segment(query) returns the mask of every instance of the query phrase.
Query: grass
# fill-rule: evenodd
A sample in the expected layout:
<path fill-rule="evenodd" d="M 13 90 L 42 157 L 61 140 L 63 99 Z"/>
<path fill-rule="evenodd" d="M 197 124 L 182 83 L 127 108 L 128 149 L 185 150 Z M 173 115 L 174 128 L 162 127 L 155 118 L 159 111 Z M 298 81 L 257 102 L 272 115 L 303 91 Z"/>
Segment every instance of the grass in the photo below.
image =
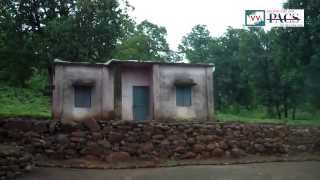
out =
<path fill-rule="evenodd" d="M 50 102 L 49 97 L 45 96 L 39 91 L 29 88 L 22 88 L 12 87 L 4 85 L 0 85 L 0 117 L 26 117 L 43 118 L 47 118 L 51 117 Z"/>
<path fill-rule="evenodd" d="M 222 122 L 237 122 L 256 123 L 283 123 L 291 125 L 305 125 L 320 126 L 320 118 L 315 117 L 314 119 L 294 119 L 296 120 L 288 119 L 279 119 L 260 117 L 254 116 L 254 114 L 253 112 L 251 116 L 246 115 L 236 114 L 217 113 L 217 119 Z"/>

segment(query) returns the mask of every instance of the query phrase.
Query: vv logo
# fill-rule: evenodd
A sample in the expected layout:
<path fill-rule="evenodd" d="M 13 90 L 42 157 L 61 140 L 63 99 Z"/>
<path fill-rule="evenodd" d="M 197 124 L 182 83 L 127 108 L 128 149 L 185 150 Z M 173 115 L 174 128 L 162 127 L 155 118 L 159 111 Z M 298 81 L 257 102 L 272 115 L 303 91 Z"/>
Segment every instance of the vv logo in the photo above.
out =
<path fill-rule="evenodd" d="M 304 27 L 304 10 L 302 9 L 281 9 L 279 10 L 275 9 L 273 10 L 246 10 L 245 13 L 245 25 L 248 26 L 267 26 L 265 25 L 272 27 Z M 265 18 L 267 17 L 268 19 Z"/>
<path fill-rule="evenodd" d="M 245 13 L 245 25 L 248 26 L 265 26 L 265 10 L 246 10 Z"/>

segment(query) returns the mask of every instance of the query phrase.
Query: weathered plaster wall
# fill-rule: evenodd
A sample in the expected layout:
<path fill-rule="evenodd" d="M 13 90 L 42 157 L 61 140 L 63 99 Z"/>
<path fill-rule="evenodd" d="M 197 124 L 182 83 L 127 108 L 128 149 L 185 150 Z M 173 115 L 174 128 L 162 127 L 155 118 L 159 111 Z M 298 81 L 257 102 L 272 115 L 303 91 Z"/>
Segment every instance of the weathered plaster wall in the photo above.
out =
<path fill-rule="evenodd" d="M 122 103 L 121 108 L 122 106 L 122 112 L 121 116 L 123 120 L 133 120 L 133 86 L 149 86 L 150 96 L 150 100 L 149 115 L 148 119 L 153 119 L 152 96 L 152 80 L 151 67 L 142 67 L 144 68 L 136 67 L 125 67 L 125 66 L 121 68 L 121 77 L 122 99 Z"/>
<path fill-rule="evenodd" d="M 102 78 L 101 76 L 102 84 L 102 97 L 100 97 L 102 100 L 102 118 L 105 119 L 114 119 L 114 76 L 112 70 L 109 69 L 111 68 L 106 67 L 102 67 Z"/>
<path fill-rule="evenodd" d="M 63 90 L 63 82 L 62 84 L 63 76 L 63 70 L 64 70 L 63 66 L 59 65 L 55 65 L 54 72 L 53 80 L 53 84 L 54 88 L 53 87 L 52 102 L 52 117 L 55 119 L 60 119 L 62 114 L 62 110 Z"/>
<path fill-rule="evenodd" d="M 67 122 L 76 120 L 79 121 L 90 118 L 103 119 L 114 119 L 115 116 L 125 120 L 133 120 L 133 86 L 149 86 L 150 94 L 150 105 L 149 110 L 150 114 L 148 119 L 188 119 L 193 120 L 200 119 L 204 120 L 213 118 L 213 100 L 212 69 L 208 67 L 176 66 L 160 64 L 155 64 L 151 65 L 122 65 L 118 67 L 76 65 L 56 65 L 55 68 L 53 100 L 53 118 Z M 74 89 L 73 84 L 77 81 L 93 82 L 94 84 L 92 91 L 92 108 L 74 108 Z M 182 107 L 176 106 L 176 94 L 174 81 L 180 78 L 192 79 L 197 84 L 192 87 L 192 106 L 188 107 Z M 114 77 L 118 71 L 119 78 Z"/>
<path fill-rule="evenodd" d="M 206 100 L 208 112 L 207 117 L 208 120 L 215 120 L 214 113 L 214 93 L 213 76 L 213 68 L 211 67 L 207 67 L 206 69 L 205 67 L 206 75 L 206 85 L 207 101 Z"/>
<path fill-rule="evenodd" d="M 53 110 L 55 119 L 60 119 L 65 122 L 74 121 L 80 121 L 86 119 L 93 118 L 102 119 L 107 117 L 113 109 L 113 90 L 112 77 L 106 67 L 84 66 L 76 65 L 78 66 L 56 66 L 56 69 L 54 81 L 55 88 L 53 94 Z M 91 98 L 91 108 L 76 108 L 74 105 L 74 89 L 73 84 L 80 81 L 83 82 L 92 82 L 93 84 Z"/>
<path fill-rule="evenodd" d="M 203 120 L 208 119 L 208 107 L 208 100 L 207 77 L 206 68 L 192 67 L 187 67 L 164 65 L 159 65 L 159 69 L 155 68 L 158 77 L 154 81 L 158 78 L 159 84 L 154 84 L 160 88 L 157 92 L 160 96 L 156 97 L 158 104 L 155 106 L 159 108 L 156 109 L 158 118 L 163 119 L 193 119 Z M 173 82 L 177 79 L 193 79 L 196 85 L 192 87 L 192 105 L 188 107 L 182 107 L 176 106 L 176 88 Z"/>

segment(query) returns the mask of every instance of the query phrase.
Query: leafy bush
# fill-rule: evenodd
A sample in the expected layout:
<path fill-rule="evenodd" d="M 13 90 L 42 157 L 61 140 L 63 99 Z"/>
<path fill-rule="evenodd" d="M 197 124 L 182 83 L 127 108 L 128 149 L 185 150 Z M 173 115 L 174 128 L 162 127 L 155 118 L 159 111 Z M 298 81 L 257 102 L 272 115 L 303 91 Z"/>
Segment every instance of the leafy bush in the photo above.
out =
<path fill-rule="evenodd" d="M 4 85 L 1 85 L 0 90 L 0 116 L 21 116 L 44 117 L 50 117 L 51 112 L 50 111 L 50 104 L 49 97 L 43 96 L 43 94 L 39 91 L 33 89 L 12 87 Z"/>

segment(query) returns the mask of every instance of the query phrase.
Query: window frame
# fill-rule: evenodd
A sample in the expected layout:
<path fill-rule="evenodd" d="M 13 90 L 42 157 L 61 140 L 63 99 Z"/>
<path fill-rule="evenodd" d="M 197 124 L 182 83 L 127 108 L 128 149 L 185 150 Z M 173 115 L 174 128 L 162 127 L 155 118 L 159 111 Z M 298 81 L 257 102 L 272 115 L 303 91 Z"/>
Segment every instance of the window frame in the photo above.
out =
<path fill-rule="evenodd" d="M 74 95 L 74 107 L 77 108 L 86 108 L 88 109 L 92 107 L 92 92 L 93 86 L 91 85 L 87 85 L 75 84 L 77 85 L 73 85 Z M 83 97 L 81 97 L 82 95 Z M 80 99 L 82 98 L 82 100 Z"/>
<path fill-rule="evenodd" d="M 188 107 L 192 106 L 192 86 L 176 86 L 176 106 L 181 107 Z"/>

